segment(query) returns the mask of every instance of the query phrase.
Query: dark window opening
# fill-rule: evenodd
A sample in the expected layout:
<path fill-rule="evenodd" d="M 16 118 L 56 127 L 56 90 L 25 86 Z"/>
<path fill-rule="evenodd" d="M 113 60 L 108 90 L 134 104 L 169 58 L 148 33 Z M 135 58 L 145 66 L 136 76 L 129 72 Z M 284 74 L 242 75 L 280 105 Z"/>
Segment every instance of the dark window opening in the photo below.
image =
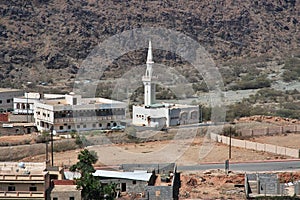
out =
<path fill-rule="evenodd" d="M 15 191 L 15 186 L 8 186 L 8 191 Z"/>
<path fill-rule="evenodd" d="M 35 186 L 30 186 L 29 189 L 29 191 L 37 191 L 37 187 Z"/>
<path fill-rule="evenodd" d="M 121 192 L 125 192 L 126 190 L 126 183 L 121 183 Z"/>

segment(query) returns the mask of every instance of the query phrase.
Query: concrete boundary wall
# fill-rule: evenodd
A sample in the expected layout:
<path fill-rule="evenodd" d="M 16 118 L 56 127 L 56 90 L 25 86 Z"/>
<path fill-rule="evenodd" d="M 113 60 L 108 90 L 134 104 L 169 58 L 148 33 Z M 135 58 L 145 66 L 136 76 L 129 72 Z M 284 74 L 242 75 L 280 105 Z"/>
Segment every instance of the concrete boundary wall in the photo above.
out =
<path fill-rule="evenodd" d="M 231 145 L 235 147 L 237 147 L 254 150 L 277 154 L 280 155 L 292 157 L 296 158 L 300 158 L 299 155 L 299 149 L 296 149 L 274 145 L 262 143 L 253 142 L 251 141 L 243 140 L 231 138 Z M 220 135 L 214 133 L 210 133 L 210 136 L 211 140 L 228 145 L 229 145 L 230 141 L 230 138 L 226 136 Z"/>
<path fill-rule="evenodd" d="M 293 133 L 300 132 L 300 125 L 296 124 L 296 125 L 277 126 L 272 126 L 264 128 L 248 129 L 237 130 L 241 133 L 242 136 L 255 136 L 270 135 L 288 133 Z"/>

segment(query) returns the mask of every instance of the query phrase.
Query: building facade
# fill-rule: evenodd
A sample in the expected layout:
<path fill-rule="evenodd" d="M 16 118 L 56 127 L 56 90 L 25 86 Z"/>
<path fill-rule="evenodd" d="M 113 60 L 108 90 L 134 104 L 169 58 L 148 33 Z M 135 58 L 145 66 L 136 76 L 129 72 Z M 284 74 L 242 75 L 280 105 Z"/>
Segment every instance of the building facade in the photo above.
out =
<path fill-rule="evenodd" d="M 0 199 L 26 199 L 26 200 L 30 199 L 35 200 L 33 199 L 39 200 L 46 199 L 47 191 L 50 185 L 50 177 L 49 172 L 45 171 L 46 167 L 46 163 L 24 163 L 8 162 L 0 163 Z"/>
<path fill-rule="evenodd" d="M 13 99 L 16 97 L 23 96 L 24 92 L 23 91 L 18 89 L 0 88 L 0 112 L 8 112 L 13 111 Z"/>
<path fill-rule="evenodd" d="M 73 130 L 82 131 L 88 130 L 107 129 L 117 125 L 120 125 L 121 121 L 125 119 L 125 113 L 126 105 L 122 102 L 112 100 L 103 98 L 82 98 L 81 95 L 69 94 L 64 96 L 64 98 L 58 99 L 51 99 L 41 100 L 35 103 L 34 116 L 36 125 L 39 131 L 45 130 L 49 130 L 53 125 L 53 129 L 57 132 L 68 132 Z"/>
<path fill-rule="evenodd" d="M 53 180 L 51 184 L 51 188 L 49 194 L 49 200 L 81 200 L 81 190 L 78 190 L 75 181 L 69 180 Z"/>

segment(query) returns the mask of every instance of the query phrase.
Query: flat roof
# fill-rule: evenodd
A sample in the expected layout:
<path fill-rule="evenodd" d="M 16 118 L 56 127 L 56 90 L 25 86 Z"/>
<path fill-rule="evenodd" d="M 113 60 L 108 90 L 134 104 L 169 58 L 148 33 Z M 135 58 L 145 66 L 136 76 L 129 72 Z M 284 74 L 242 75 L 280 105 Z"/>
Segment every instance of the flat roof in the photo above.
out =
<path fill-rule="evenodd" d="M 0 92 L 15 92 L 20 91 L 18 92 L 23 92 L 23 90 L 19 89 L 5 88 L 0 88 Z"/>
<path fill-rule="evenodd" d="M 195 108 L 199 106 L 195 105 L 181 104 L 162 103 L 155 103 L 157 104 L 152 104 L 148 106 L 142 105 L 138 106 L 137 104 L 137 107 L 146 107 L 150 109 L 153 108 L 153 109 L 162 108 Z"/>
<path fill-rule="evenodd" d="M 73 191 L 71 192 L 80 191 L 77 189 L 77 185 L 55 185 L 52 191 L 52 192 L 54 191 L 58 191 L 56 192 L 61 191 L 66 191 L 64 192 Z"/>
<path fill-rule="evenodd" d="M 44 171 L 46 168 L 46 164 L 41 162 L 37 163 L 33 162 L 0 162 L 0 174 L 27 174 L 29 171 L 31 175 L 32 174 L 42 174 L 46 173 Z"/>
<path fill-rule="evenodd" d="M 144 171 L 125 172 L 117 171 L 98 170 L 97 170 L 95 171 L 97 172 L 93 173 L 93 176 L 96 176 L 110 178 L 127 179 L 132 180 L 149 181 L 151 176 L 152 176 L 152 173 L 148 173 Z"/>

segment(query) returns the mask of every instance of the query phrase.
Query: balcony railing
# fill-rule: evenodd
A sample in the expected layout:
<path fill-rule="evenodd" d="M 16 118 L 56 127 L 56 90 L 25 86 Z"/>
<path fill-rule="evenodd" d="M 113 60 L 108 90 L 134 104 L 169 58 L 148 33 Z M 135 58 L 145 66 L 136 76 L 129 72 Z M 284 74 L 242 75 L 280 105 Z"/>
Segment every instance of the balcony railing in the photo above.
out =
<path fill-rule="evenodd" d="M 111 116 L 104 116 L 94 117 L 96 116 L 90 117 L 83 117 L 69 118 L 65 118 L 55 119 L 55 123 L 72 122 L 94 122 L 104 120 L 120 120 L 125 119 L 125 116 L 121 115 L 113 115 Z"/>
<path fill-rule="evenodd" d="M 7 198 L 11 197 L 9 198 L 14 198 L 16 197 L 21 199 L 22 198 L 38 198 L 40 199 L 45 197 L 45 192 L 43 191 L 0 191 L 0 198 L 7 197 Z"/>
<path fill-rule="evenodd" d="M 0 182 L 3 181 L 8 181 L 12 180 L 14 181 L 18 180 L 23 181 L 44 181 L 44 176 L 42 175 L 26 175 L 10 174 L 4 174 L 6 175 L 0 174 Z"/>

